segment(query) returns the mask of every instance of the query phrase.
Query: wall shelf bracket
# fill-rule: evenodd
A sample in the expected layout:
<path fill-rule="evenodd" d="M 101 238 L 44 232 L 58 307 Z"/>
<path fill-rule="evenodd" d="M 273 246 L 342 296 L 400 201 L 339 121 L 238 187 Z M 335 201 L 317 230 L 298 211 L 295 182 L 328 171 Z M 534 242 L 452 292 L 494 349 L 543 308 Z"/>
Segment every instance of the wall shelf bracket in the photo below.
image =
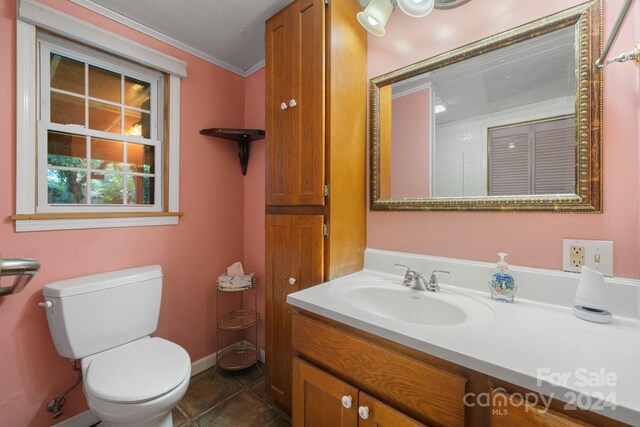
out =
<path fill-rule="evenodd" d="M 249 161 L 250 145 L 251 141 L 259 140 L 265 138 L 265 131 L 257 129 L 238 129 L 218 128 L 200 129 L 200 134 L 236 141 L 238 145 L 238 154 L 243 175 L 246 175 L 247 166 Z"/>

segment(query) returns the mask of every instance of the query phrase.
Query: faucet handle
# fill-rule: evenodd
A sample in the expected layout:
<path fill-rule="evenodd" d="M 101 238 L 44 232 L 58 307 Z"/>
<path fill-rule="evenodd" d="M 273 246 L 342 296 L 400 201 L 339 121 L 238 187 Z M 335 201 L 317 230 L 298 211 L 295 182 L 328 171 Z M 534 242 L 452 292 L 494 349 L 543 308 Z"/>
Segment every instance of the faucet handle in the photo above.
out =
<path fill-rule="evenodd" d="M 396 263 L 397 264 L 393 264 L 397 267 L 401 267 L 406 269 L 405 275 L 403 280 L 402 285 L 406 287 L 412 286 L 414 281 L 417 274 L 416 271 L 413 270 L 409 267 L 408 266 Z"/>
<path fill-rule="evenodd" d="M 432 272 L 429 281 L 429 283 L 433 285 L 437 285 L 438 284 L 438 280 L 436 274 L 437 273 L 449 274 L 450 276 L 451 272 L 450 271 L 440 270 L 435 270 L 433 271 Z"/>
<path fill-rule="evenodd" d="M 402 264 L 396 263 L 395 262 L 394 266 L 397 267 L 405 268 L 407 271 L 408 272 L 413 270 L 408 266 Z"/>

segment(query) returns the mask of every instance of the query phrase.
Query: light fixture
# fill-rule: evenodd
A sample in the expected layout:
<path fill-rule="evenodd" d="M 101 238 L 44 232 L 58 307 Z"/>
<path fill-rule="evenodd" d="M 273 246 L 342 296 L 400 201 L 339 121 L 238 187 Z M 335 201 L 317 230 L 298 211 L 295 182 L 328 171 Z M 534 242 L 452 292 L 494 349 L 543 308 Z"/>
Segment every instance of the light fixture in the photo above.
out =
<path fill-rule="evenodd" d="M 435 0 L 371 0 L 365 9 L 357 14 L 358 21 L 369 32 L 377 36 L 384 36 L 385 32 L 385 26 L 396 5 L 406 14 L 412 17 L 423 17 L 429 14 L 433 9 L 435 4 Z"/>
<path fill-rule="evenodd" d="M 447 109 L 444 105 L 438 104 L 439 105 L 435 105 L 434 111 L 436 115 L 437 114 L 446 111 Z"/>
<path fill-rule="evenodd" d="M 397 0 L 399 8 L 406 14 L 412 17 L 423 17 L 429 14 L 434 8 L 435 0 Z"/>
<path fill-rule="evenodd" d="M 360 24 L 369 32 L 377 36 L 384 36 L 385 32 L 385 26 L 389 18 L 395 7 L 395 6 L 392 0 L 371 0 L 364 10 L 356 15 Z"/>

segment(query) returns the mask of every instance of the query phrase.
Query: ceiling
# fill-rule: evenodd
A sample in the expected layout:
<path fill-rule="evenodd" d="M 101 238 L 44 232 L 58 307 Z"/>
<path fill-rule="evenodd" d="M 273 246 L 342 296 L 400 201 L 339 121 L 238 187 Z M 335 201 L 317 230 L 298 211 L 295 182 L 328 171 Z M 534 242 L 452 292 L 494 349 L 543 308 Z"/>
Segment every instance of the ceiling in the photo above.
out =
<path fill-rule="evenodd" d="M 115 21 L 126 25 L 240 75 L 247 76 L 263 66 L 265 57 L 264 26 L 266 20 L 293 0 L 70 0 L 73 2 L 103 15 Z M 459 6 L 470 0 L 435 0 L 435 7 L 443 9 Z M 357 0 L 364 7 L 370 0 Z"/>
<path fill-rule="evenodd" d="M 71 0 L 76 3 L 102 14 L 116 21 L 134 28 L 238 74 L 246 76 L 263 66 L 265 57 L 264 24 L 267 19 L 288 4 L 292 0 L 104 0 Z"/>

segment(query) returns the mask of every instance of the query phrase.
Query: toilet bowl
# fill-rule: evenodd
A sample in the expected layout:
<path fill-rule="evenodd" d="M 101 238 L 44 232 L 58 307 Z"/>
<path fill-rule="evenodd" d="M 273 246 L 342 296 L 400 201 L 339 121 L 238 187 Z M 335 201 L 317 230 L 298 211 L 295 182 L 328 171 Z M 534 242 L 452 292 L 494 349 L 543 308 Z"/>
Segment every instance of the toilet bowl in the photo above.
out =
<path fill-rule="evenodd" d="M 173 425 L 171 412 L 186 392 L 190 381 L 191 365 L 188 353 L 180 346 L 162 338 L 149 336 L 155 331 L 159 314 L 163 273 L 158 265 L 107 273 L 67 280 L 46 285 L 44 291 L 49 327 L 56 349 L 61 356 L 81 361 L 84 394 L 92 411 L 101 422 L 100 427 L 120 426 L 137 427 L 169 427 Z"/>
<path fill-rule="evenodd" d="M 83 391 L 91 410 L 104 423 L 100 426 L 130 426 L 142 427 L 171 426 L 171 411 L 185 394 L 189 384 L 191 369 L 190 360 L 186 351 L 179 346 L 161 338 L 144 338 L 111 350 L 106 351 L 82 360 L 83 381 Z"/>

